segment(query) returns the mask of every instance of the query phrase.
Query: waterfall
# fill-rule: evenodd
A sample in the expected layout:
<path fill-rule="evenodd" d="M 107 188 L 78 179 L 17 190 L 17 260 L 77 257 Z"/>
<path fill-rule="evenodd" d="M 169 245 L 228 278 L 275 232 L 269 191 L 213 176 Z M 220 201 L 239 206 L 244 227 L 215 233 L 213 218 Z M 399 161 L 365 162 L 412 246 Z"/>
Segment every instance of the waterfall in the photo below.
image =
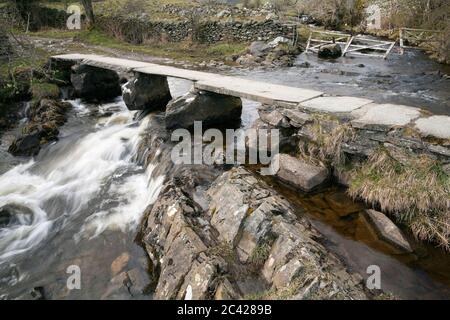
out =
<path fill-rule="evenodd" d="M 76 241 L 83 237 L 91 238 L 96 237 L 109 228 L 125 232 L 136 228 L 145 208 L 157 198 L 165 176 L 152 176 L 155 164 L 150 164 L 146 171 L 134 161 L 141 136 L 148 124 L 145 118 L 139 123 L 133 120 L 135 114 L 127 110 L 122 100 L 111 103 L 100 105 L 96 111 L 101 116 L 90 131 L 77 134 L 70 130 L 71 134 L 62 138 L 58 143 L 49 146 L 41 152 L 38 158 L 17 166 L 0 176 L 0 209 L 8 215 L 10 221 L 4 226 L 0 226 L 0 264 L 39 245 L 50 235 L 62 231 L 75 220 L 83 219 L 78 232 L 73 236 Z M 71 101 L 76 117 L 85 117 L 93 111 L 78 100 Z"/>

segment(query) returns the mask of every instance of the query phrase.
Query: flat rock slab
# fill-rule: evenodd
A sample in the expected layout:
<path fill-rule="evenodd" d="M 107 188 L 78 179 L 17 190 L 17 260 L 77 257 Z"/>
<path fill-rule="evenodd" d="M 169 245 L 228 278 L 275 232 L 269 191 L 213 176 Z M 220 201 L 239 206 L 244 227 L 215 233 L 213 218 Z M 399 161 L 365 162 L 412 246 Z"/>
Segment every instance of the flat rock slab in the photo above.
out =
<path fill-rule="evenodd" d="M 397 248 L 402 250 L 406 252 L 411 252 L 413 251 L 407 239 L 406 239 L 401 231 L 387 216 L 380 212 L 373 210 L 366 210 L 364 216 L 366 220 L 374 229 L 374 230 L 381 240 L 385 241 Z"/>
<path fill-rule="evenodd" d="M 221 76 L 220 78 L 212 75 L 210 79 L 203 80 L 194 84 L 195 88 L 222 94 L 236 96 L 263 103 L 268 104 L 286 105 L 290 106 L 322 95 L 322 92 L 306 89 L 290 87 L 286 86 L 232 77 Z"/>
<path fill-rule="evenodd" d="M 430 116 L 432 117 L 419 119 L 415 122 L 415 126 L 423 136 L 430 136 L 442 139 L 450 139 L 450 117 L 446 116 Z"/>
<path fill-rule="evenodd" d="M 312 165 L 301 160 L 286 154 L 277 154 L 272 161 L 272 168 L 275 172 L 274 164 L 278 161 L 279 165 L 279 169 L 275 176 L 282 181 L 292 186 L 305 191 L 311 191 L 326 181 L 328 177 L 328 170 L 325 168 Z"/>
<path fill-rule="evenodd" d="M 63 55 L 53 56 L 52 59 L 66 61 L 75 61 L 91 66 L 112 70 L 117 71 L 121 71 L 128 72 L 138 68 L 144 67 L 150 65 L 149 63 L 132 60 L 116 58 L 109 57 L 97 55 L 87 54 L 69 54 Z"/>
<path fill-rule="evenodd" d="M 154 75 L 159 75 L 190 80 L 196 82 L 195 87 L 200 90 L 210 91 L 215 93 L 245 98 L 263 103 L 285 105 L 291 106 L 310 99 L 321 96 L 323 93 L 318 91 L 291 87 L 227 76 L 161 65 L 125 59 L 113 58 L 97 55 L 70 54 L 64 55 L 52 56 L 53 59 L 66 61 L 73 60 L 88 65 L 118 71 L 132 71 Z"/>
<path fill-rule="evenodd" d="M 351 122 L 353 126 L 359 128 L 369 128 L 373 129 L 390 128 L 396 126 L 404 126 L 421 116 L 420 109 L 401 105 L 387 104 L 369 104 L 352 112 L 352 116 L 357 118 Z"/>
<path fill-rule="evenodd" d="M 291 125 L 295 127 L 300 127 L 307 123 L 308 122 L 312 121 L 313 119 L 309 114 L 293 109 L 281 109 L 280 112 L 282 115 L 288 118 Z"/>
<path fill-rule="evenodd" d="M 354 97 L 341 96 L 339 97 L 320 97 L 309 100 L 304 102 L 299 105 L 302 107 L 315 111 L 331 113 L 347 113 L 360 108 L 373 102 L 373 101 L 367 99 Z"/>
<path fill-rule="evenodd" d="M 217 75 L 199 71 L 184 69 L 168 66 L 148 63 L 146 66 L 135 69 L 135 71 L 147 74 L 168 76 L 171 77 L 189 80 L 194 81 L 199 81 L 206 80 L 212 76 L 220 77 L 220 75 Z"/>

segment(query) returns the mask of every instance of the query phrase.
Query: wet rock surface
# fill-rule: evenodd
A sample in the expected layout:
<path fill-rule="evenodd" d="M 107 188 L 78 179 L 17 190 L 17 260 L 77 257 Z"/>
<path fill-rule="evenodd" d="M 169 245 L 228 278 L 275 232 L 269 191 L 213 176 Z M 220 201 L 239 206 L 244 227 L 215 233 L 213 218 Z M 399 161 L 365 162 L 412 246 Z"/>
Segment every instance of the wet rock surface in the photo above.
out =
<path fill-rule="evenodd" d="M 412 252 L 412 248 L 408 241 L 397 226 L 386 216 L 382 213 L 374 210 L 366 210 L 364 215 L 363 215 L 367 222 L 373 227 L 376 234 L 382 239 L 397 248 L 404 252 Z"/>
<path fill-rule="evenodd" d="M 217 126 L 221 127 L 225 126 L 236 127 L 240 126 L 240 119 L 242 111 L 242 102 L 240 98 L 203 91 L 191 92 L 173 100 L 167 105 L 166 114 L 166 126 L 168 129 L 183 128 L 190 128 L 194 125 L 194 121 L 202 121 L 203 127 Z"/>
<path fill-rule="evenodd" d="M 111 99 L 121 95 L 121 89 L 119 81 L 120 80 L 118 74 L 114 71 L 81 64 L 72 67 L 71 82 L 74 88 L 75 95 L 88 101 L 99 101 Z"/>
<path fill-rule="evenodd" d="M 286 154 L 279 154 L 274 157 L 272 164 L 276 163 L 279 164 L 279 169 L 275 175 L 280 180 L 296 188 L 306 191 L 311 191 L 318 187 L 326 181 L 328 177 L 328 170 L 325 168 L 312 165 Z"/>
<path fill-rule="evenodd" d="M 71 106 L 69 103 L 48 99 L 43 99 L 35 103 L 30 107 L 29 116 L 29 120 L 22 130 L 22 134 L 13 141 L 8 150 L 12 154 L 15 156 L 34 156 L 38 154 L 42 146 L 50 142 L 57 140 L 59 132 L 58 128 L 64 124 L 67 120 L 65 114 Z"/>
<path fill-rule="evenodd" d="M 147 111 L 164 110 L 168 102 L 172 99 L 167 81 L 167 77 L 155 75 L 149 75 L 140 73 L 136 73 L 134 77 L 123 86 L 123 98 L 129 110 L 143 110 Z"/>
<path fill-rule="evenodd" d="M 323 45 L 319 48 L 318 52 L 318 56 L 319 58 L 328 59 L 335 59 L 341 57 L 342 53 L 341 45 L 337 44 L 330 44 L 328 45 Z"/>
<path fill-rule="evenodd" d="M 313 227 L 293 209 L 287 201 L 245 169 L 235 168 L 217 178 L 207 190 L 208 207 L 204 210 L 191 196 L 192 192 L 198 185 L 198 178 L 191 172 L 186 171 L 166 182 L 159 198 L 147 212 L 143 232 L 143 242 L 153 265 L 153 270 L 157 270 L 155 299 L 218 299 L 258 297 L 306 299 L 322 298 L 331 299 L 364 299 L 368 297 L 361 284 L 361 278 L 347 271 L 338 258 L 320 244 L 321 237 Z"/>

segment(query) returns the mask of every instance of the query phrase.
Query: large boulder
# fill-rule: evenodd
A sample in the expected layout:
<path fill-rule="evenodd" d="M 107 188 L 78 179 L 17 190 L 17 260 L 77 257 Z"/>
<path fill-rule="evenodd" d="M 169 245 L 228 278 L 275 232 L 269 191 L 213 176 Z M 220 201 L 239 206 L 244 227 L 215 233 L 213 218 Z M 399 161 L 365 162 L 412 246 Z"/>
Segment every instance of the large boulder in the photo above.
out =
<path fill-rule="evenodd" d="M 272 167 L 276 173 L 275 176 L 280 180 L 294 187 L 308 192 L 316 188 L 325 182 L 328 177 L 328 170 L 325 168 L 312 165 L 301 160 L 286 154 L 277 154 L 272 161 Z M 275 165 L 279 165 L 279 170 L 276 171 Z"/>
<path fill-rule="evenodd" d="M 240 98 L 203 91 L 197 92 L 190 92 L 178 98 L 173 100 L 167 105 L 166 114 L 166 126 L 168 129 L 183 128 L 191 128 L 195 121 L 202 121 L 203 127 L 210 127 L 216 125 L 222 127 L 226 126 L 230 128 L 239 127 L 242 110 L 242 102 Z"/>
<path fill-rule="evenodd" d="M 267 299 L 293 298 L 328 299 L 367 299 L 360 277 L 347 271 L 341 261 L 320 244 L 324 239 L 311 225 L 308 220 L 297 213 L 285 199 L 245 168 L 234 168 L 219 177 L 211 184 L 212 176 L 205 181 L 203 177 L 206 167 L 202 167 L 194 174 L 186 168 L 165 183 L 157 200 L 145 213 L 142 241 L 150 259 L 156 282 L 154 299 L 238 299 L 254 295 Z M 204 208 L 197 203 L 195 195 L 206 191 L 207 204 Z"/>
<path fill-rule="evenodd" d="M 318 53 L 318 57 L 321 58 L 330 59 L 334 59 L 338 58 L 342 56 L 342 50 L 340 45 L 338 44 L 326 44 L 328 45 L 323 45 L 319 48 Z"/>
<path fill-rule="evenodd" d="M 75 94 L 78 97 L 90 101 L 99 101 L 111 99 L 121 95 L 120 80 L 118 74 L 114 71 L 81 64 L 72 67 L 71 82 L 74 88 Z"/>
<path fill-rule="evenodd" d="M 33 133 L 24 135 L 20 137 L 13 141 L 8 150 L 12 155 L 17 156 L 33 156 L 38 154 L 40 150 L 41 146 L 41 138 L 43 134 L 42 129 Z"/>
<path fill-rule="evenodd" d="M 258 57 L 262 57 L 266 55 L 271 50 L 271 46 L 267 44 L 263 41 L 255 41 L 251 43 L 249 47 L 249 53 L 253 56 Z"/>
<path fill-rule="evenodd" d="M 148 111 L 159 110 L 164 110 L 169 101 L 172 99 L 166 76 L 152 75 L 144 74 L 140 73 L 136 73 L 135 76 L 122 87 L 123 91 L 123 99 L 129 110 L 144 110 Z"/>

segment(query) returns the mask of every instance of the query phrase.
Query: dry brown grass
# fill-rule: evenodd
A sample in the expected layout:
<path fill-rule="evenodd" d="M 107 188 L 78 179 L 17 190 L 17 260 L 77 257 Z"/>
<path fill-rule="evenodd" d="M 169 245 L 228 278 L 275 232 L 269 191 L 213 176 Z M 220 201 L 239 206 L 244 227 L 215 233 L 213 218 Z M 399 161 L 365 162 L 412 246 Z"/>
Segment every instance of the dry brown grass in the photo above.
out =
<path fill-rule="evenodd" d="M 333 167 L 342 166 L 346 160 L 342 150 L 342 144 L 353 140 L 355 136 L 355 130 L 348 124 L 340 124 L 337 120 L 317 118 L 309 128 L 309 134 L 311 135 L 312 141 L 301 141 L 299 145 L 299 156 L 308 162 L 327 167 Z M 321 123 L 325 120 L 335 126 L 335 127 L 328 132 Z"/>
<path fill-rule="evenodd" d="M 449 176 L 438 162 L 425 155 L 400 162 L 391 156 L 386 149 L 380 148 L 364 163 L 351 171 L 352 179 L 348 193 L 353 197 L 362 199 L 372 206 L 379 207 L 384 212 L 392 213 L 396 220 L 407 225 L 418 239 L 434 242 L 445 248 L 450 250 L 450 180 Z"/>

